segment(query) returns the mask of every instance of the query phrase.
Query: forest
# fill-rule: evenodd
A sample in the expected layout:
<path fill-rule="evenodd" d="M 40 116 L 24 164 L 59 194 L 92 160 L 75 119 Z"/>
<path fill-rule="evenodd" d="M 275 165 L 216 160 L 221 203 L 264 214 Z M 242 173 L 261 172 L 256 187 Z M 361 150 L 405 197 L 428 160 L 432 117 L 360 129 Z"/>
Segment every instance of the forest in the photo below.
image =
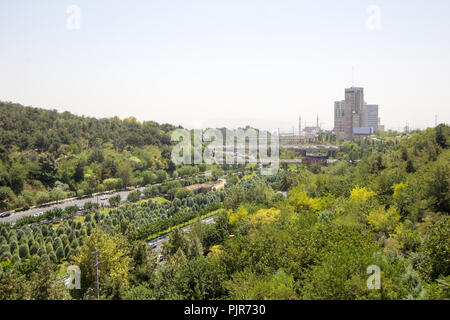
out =
<path fill-rule="evenodd" d="M 107 207 L 90 206 L 84 215 L 70 216 L 70 210 L 52 214 L 67 217 L 56 222 L 34 225 L 27 221 L 0 225 L 0 299 L 95 299 L 93 269 L 95 247 L 99 253 L 99 299 L 155 300 L 164 299 L 222 300 L 227 299 L 329 299 L 333 300 L 386 299 L 450 299 L 450 126 L 442 124 L 436 127 L 403 135 L 345 143 L 336 162 L 327 166 L 305 166 L 300 164 L 282 166 L 276 175 L 261 177 L 252 165 L 221 172 L 227 181 L 226 189 L 196 195 L 176 188 L 172 195 L 149 187 L 144 196 Z M 169 133 L 175 127 L 148 122 L 139 123 L 130 119 L 93 119 L 3 103 L 1 107 L 1 150 L 0 177 L 3 209 L 36 204 L 41 192 L 52 194 L 57 189 L 77 194 L 105 187 L 116 178 L 123 185 L 146 184 L 177 175 L 195 173 L 201 169 L 171 167 Z M 58 278 L 64 275 L 69 265 L 78 265 L 81 271 L 81 288 L 68 290 Z M 146 243 L 168 229 L 170 235 L 159 253 Z M 374 289 L 367 285 L 371 265 L 380 269 L 380 288 Z M 206 224 L 200 220 L 206 216 L 215 216 L 214 223 Z M 189 233 L 180 227 L 191 221 Z"/>
<path fill-rule="evenodd" d="M 77 197 L 135 185 L 145 185 L 166 180 L 167 172 L 172 173 L 173 169 L 170 160 L 170 132 L 176 128 L 169 124 L 160 125 L 152 121 L 141 123 L 132 118 L 121 120 L 119 118 L 99 119 L 76 116 L 68 112 L 60 113 L 54 111 L 22 106 L 17 104 L 0 102 L 0 210 L 19 210 L 53 201 L 57 201 L 70 197 Z"/>

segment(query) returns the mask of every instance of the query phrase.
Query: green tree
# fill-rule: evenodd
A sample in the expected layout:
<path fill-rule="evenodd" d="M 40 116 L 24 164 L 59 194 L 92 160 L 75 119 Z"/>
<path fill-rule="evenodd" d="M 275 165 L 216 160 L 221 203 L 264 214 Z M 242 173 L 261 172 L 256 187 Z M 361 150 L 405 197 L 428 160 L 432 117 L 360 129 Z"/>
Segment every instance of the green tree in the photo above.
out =
<path fill-rule="evenodd" d="M 223 176 L 224 172 L 223 171 L 220 167 L 214 167 L 216 168 L 212 169 L 212 176 L 214 180 L 218 180 L 219 178 Z"/>
<path fill-rule="evenodd" d="M 158 182 L 162 183 L 163 182 L 167 179 L 167 173 L 163 170 L 161 169 L 156 171 L 156 175 L 158 180 Z"/>
<path fill-rule="evenodd" d="M 80 297 L 85 293 L 88 288 L 93 288 L 93 273 L 94 257 L 93 253 L 96 248 L 98 250 L 99 270 L 100 293 L 104 294 L 105 285 L 112 282 L 116 282 L 125 288 L 129 285 L 128 275 L 131 261 L 130 257 L 126 255 L 126 246 L 123 238 L 116 235 L 111 235 L 106 233 L 97 227 L 84 241 L 83 245 L 79 249 L 77 254 L 71 257 L 72 264 L 79 265 L 81 272 L 81 292 L 73 294 Z"/>
<path fill-rule="evenodd" d="M 421 269 L 428 279 L 434 280 L 440 276 L 446 277 L 450 275 L 450 244 L 448 240 L 450 239 L 450 216 L 442 216 L 442 217 L 427 227 L 424 243 L 421 251 L 425 258 L 424 264 Z"/>
<path fill-rule="evenodd" d="M 121 179 L 123 184 L 125 187 L 133 185 L 134 183 L 133 173 L 132 168 L 130 164 L 126 162 L 121 162 L 118 166 L 117 172 L 117 176 Z"/>
<path fill-rule="evenodd" d="M 141 198 L 141 192 L 140 190 L 137 190 L 130 192 L 127 197 L 127 201 L 134 202 L 136 202 L 140 200 Z"/>
<path fill-rule="evenodd" d="M 234 275 L 232 280 L 227 282 L 226 286 L 229 292 L 229 298 L 235 300 L 286 300 L 299 299 L 299 296 L 296 291 L 297 286 L 292 276 L 286 273 L 280 268 L 275 274 L 267 276 L 259 276 L 252 272 L 247 271 L 239 272 Z"/>
<path fill-rule="evenodd" d="M 56 254 L 56 258 L 59 260 L 63 259 L 65 257 L 65 253 L 63 248 L 62 247 L 58 247 L 55 254 Z"/>
<path fill-rule="evenodd" d="M 120 194 L 116 194 L 118 195 L 109 198 L 108 201 L 111 207 L 115 207 L 119 205 L 121 200 L 121 198 Z"/>
<path fill-rule="evenodd" d="M 182 188 L 178 188 L 180 189 L 177 189 L 174 195 L 175 198 L 180 199 L 185 199 L 185 198 L 194 196 L 194 194 L 192 190 Z"/>
<path fill-rule="evenodd" d="M 29 248 L 27 244 L 22 244 L 24 245 L 20 245 L 19 250 L 19 254 L 20 258 L 29 258 L 30 254 L 29 252 Z"/>
<path fill-rule="evenodd" d="M 9 168 L 10 184 L 11 188 L 14 192 L 17 195 L 21 193 L 23 189 L 25 180 L 27 176 L 27 172 L 25 168 L 22 164 L 16 162 Z"/>

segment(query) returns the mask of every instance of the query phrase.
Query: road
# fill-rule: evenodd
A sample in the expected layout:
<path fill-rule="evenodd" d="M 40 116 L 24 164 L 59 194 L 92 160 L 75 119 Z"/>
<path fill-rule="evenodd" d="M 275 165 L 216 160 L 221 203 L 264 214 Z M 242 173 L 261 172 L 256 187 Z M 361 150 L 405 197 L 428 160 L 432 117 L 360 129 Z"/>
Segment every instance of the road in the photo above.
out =
<path fill-rule="evenodd" d="M 152 246 L 152 248 L 155 252 L 160 253 L 162 249 L 162 244 L 166 241 L 167 241 L 169 237 L 171 232 L 157 238 L 147 241 L 147 245 Z M 203 223 L 208 224 L 212 224 L 217 216 L 218 215 L 212 215 L 201 220 Z M 227 181 L 223 178 L 221 178 L 220 180 L 219 178 L 219 183 L 215 185 L 216 189 L 217 190 L 222 188 L 225 187 Z M 188 234 L 190 227 L 193 224 L 190 224 L 180 229 Z"/>
<path fill-rule="evenodd" d="M 13 213 L 8 217 L 0 218 L 0 222 L 7 223 L 12 223 L 24 217 L 34 215 L 35 213 L 44 212 L 57 208 L 63 209 L 67 207 L 72 206 L 83 207 L 84 204 L 88 202 L 97 203 L 98 200 L 99 205 L 105 205 L 109 204 L 108 199 L 113 196 L 120 195 L 122 200 L 126 200 L 129 193 L 136 190 L 140 190 L 142 191 L 147 187 L 141 187 L 134 190 L 127 190 L 116 192 L 109 193 L 96 196 L 93 196 L 80 199 L 76 199 L 63 202 L 57 204 L 53 204 L 48 206 L 35 208 L 24 211 Z M 105 200 L 101 200 L 99 199 L 104 196 L 106 196 L 109 198 Z"/>
<path fill-rule="evenodd" d="M 139 187 L 134 190 L 126 190 L 115 192 L 105 193 L 101 195 L 88 197 L 80 199 L 64 200 L 57 204 L 52 204 L 47 206 L 43 206 L 19 212 L 12 213 L 9 217 L 0 218 L 0 223 L 13 223 L 19 219 L 27 216 L 31 216 L 35 214 L 41 212 L 45 212 L 57 208 L 63 209 L 67 207 L 72 206 L 82 207 L 85 203 L 89 202 L 98 203 L 100 206 L 109 204 L 108 199 L 113 196 L 120 195 L 122 201 L 126 200 L 129 193 L 133 191 L 138 190 L 142 191 L 148 187 Z M 209 170 L 195 176 L 195 177 L 202 176 L 211 176 L 211 170 Z M 109 198 L 105 200 L 99 200 L 102 196 L 106 196 Z M 161 183 L 157 183 L 150 186 L 151 187 L 161 185 Z M 172 179 L 171 181 L 179 180 L 183 180 L 183 178 Z"/>

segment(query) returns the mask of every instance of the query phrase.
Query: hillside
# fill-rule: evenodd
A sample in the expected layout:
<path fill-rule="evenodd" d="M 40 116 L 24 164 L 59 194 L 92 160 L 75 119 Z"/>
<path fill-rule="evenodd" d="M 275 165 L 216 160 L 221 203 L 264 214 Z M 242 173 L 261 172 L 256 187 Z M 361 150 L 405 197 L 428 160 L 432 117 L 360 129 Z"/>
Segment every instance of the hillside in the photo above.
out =
<path fill-rule="evenodd" d="M 149 183 L 157 179 L 157 170 L 168 170 L 170 154 L 170 133 L 175 127 L 168 124 L 161 125 L 151 121 L 141 123 L 132 118 L 122 120 L 118 118 L 100 119 L 76 116 L 68 112 L 60 113 L 56 111 L 27 107 L 12 103 L 0 102 L 0 210 L 27 207 L 52 200 L 60 200 L 68 196 L 89 194 L 93 192 L 140 183 Z"/>

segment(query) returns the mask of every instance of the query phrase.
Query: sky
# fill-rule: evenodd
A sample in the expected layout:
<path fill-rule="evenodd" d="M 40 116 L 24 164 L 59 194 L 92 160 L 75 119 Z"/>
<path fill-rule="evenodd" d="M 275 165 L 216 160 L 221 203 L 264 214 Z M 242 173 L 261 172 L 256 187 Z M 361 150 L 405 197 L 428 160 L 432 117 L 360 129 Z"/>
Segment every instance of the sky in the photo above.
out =
<path fill-rule="evenodd" d="M 334 101 L 344 99 L 344 89 L 353 85 L 364 87 L 365 99 L 369 104 L 378 104 L 381 121 L 387 128 L 399 130 L 407 124 L 413 129 L 434 126 L 436 114 L 438 123 L 450 123 L 450 1 L 382 0 L 322 0 L 312 1 L 290 0 L 136 0 L 130 1 L 108 0 L 16 0 L 12 1 L 0 0 L 0 100 L 89 116 L 126 118 L 132 116 L 141 121 L 148 120 L 194 128 L 250 125 L 266 129 L 281 128 L 287 130 L 298 127 L 298 116 L 302 116 L 302 125 L 314 125 L 318 116 L 322 127 L 330 130 L 333 126 Z"/>

